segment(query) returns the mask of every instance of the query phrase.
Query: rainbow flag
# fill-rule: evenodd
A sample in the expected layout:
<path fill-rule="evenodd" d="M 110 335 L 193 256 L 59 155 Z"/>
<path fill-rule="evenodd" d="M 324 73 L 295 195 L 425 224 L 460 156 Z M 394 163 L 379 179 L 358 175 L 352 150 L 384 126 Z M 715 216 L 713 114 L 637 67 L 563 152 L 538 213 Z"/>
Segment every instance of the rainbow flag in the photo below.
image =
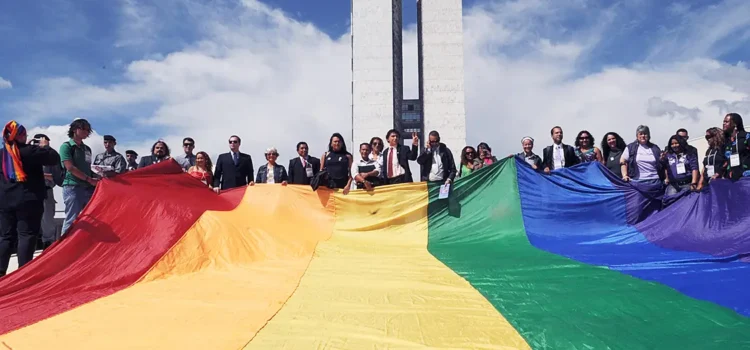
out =
<path fill-rule="evenodd" d="M 22 269 L 0 279 L 0 349 L 304 349 L 313 348 L 380 349 L 445 348 L 460 349 L 750 349 L 750 266 L 746 260 L 750 249 L 749 182 L 715 182 L 707 192 L 687 195 L 668 208 L 651 210 L 654 200 L 607 174 L 599 164 L 581 165 L 546 176 L 537 174 L 519 160 L 509 158 L 457 181 L 448 199 L 438 199 L 439 187 L 420 183 L 380 187 L 372 193 L 353 191 L 349 195 L 301 186 L 259 185 L 214 194 L 170 161 L 101 182 L 92 200 L 72 227 L 71 234 Z"/>

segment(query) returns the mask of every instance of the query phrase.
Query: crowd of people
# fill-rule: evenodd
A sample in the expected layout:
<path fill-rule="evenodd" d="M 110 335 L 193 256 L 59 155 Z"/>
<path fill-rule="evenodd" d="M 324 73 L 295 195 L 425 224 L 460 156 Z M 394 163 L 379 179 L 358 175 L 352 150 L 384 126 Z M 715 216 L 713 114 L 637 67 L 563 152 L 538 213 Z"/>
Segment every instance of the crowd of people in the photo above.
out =
<path fill-rule="evenodd" d="M 149 155 L 141 157 L 133 150 L 127 150 L 124 156 L 115 150 L 116 138 L 110 134 L 103 137 L 105 152 L 93 156 L 90 147 L 83 142 L 92 132 L 90 123 L 84 119 L 76 119 L 69 125 L 68 140 L 55 151 L 46 135 L 37 133 L 29 143 L 26 129 L 13 120 L 3 128 L 3 147 L 0 151 L 2 166 L 0 178 L 0 277 L 6 273 L 13 248 L 18 251 L 18 265 L 22 266 L 32 260 L 40 232 L 44 249 L 63 236 L 91 198 L 99 180 L 167 161 L 175 161 L 188 174 L 215 192 L 257 183 L 309 185 L 315 190 L 320 186 L 342 190 L 345 195 L 352 189 L 371 191 L 374 187 L 415 181 L 408 163 L 415 160 L 420 167 L 419 181 L 450 184 L 458 177 L 465 177 L 499 161 L 487 143 L 463 147 L 457 162 L 448 146 L 442 142 L 438 131 L 430 131 L 422 148 L 417 134 L 412 134 L 411 146 L 404 145 L 398 130 L 389 130 L 383 139 L 374 136 L 369 143 L 360 143 L 358 158 L 349 152 L 342 134 L 334 133 L 330 138 L 327 151 L 319 158 L 310 156 L 308 144 L 302 141 L 297 144 L 297 155 L 289 161 L 288 167 L 278 163 L 279 152 L 272 147 L 265 150 L 265 163 L 255 172 L 252 157 L 240 151 L 241 137 L 234 135 L 228 138 L 229 152 L 219 155 L 215 165 L 206 151 L 195 152 L 195 140 L 187 136 L 182 142 L 183 152 L 174 157 L 165 141 L 154 142 Z M 585 130 L 578 132 L 573 145 L 563 144 L 563 129 L 557 125 L 550 130 L 552 144 L 544 148 L 541 156 L 534 153 L 535 140 L 529 136 L 521 139 L 522 152 L 510 155 L 523 160 L 532 168 L 544 174 L 581 163 L 598 162 L 621 179 L 657 187 L 667 196 L 686 191 L 699 191 L 713 180 L 722 179 L 738 180 L 742 177 L 750 177 L 750 148 L 741 115 L 729 112 L 723 120 L 723 129 L 713 128 L 706 130 L 707 149 L 700 168 L 698 151 L 688 144 L 688 131 L 680 128 L 668 141 L 663 150 L 652 141 L 649 126 L 637 126 L 634 142 L 628 144 L 615 132 L 606 133 L 598 148 L 592 134 Z M 54 224 L 55 197 L 52 188 L 61 185 L 65 212 L 63 227 L 59 235 Z"/>

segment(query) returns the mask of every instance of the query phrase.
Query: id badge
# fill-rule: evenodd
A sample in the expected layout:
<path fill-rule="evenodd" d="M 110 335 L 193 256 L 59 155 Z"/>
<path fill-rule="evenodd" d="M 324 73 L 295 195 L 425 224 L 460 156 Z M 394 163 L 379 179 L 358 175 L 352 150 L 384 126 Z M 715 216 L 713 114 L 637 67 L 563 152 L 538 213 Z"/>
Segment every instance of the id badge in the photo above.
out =
<path fill-rule="evenodd" d="M 314 176 L 312 167 L 311 166 L 307 166 L 309 167 L 306 167 L 306 174 L 308 178 L 310 178 Z"/>
<path fill-rule="evenodd" d="M 92 155 L 90 151 L 85 151 L 85 162 L 90 164 L 92 161 Z"/>
<path fill-rule="evenodd" d="M 730 163 L 731 167 L 741 166 L 740 165 L 740 161 L 739 154 L 732 154 L 730 157 Z"/>
<path fill-rule="evenodd" d="M 707 165 L 705 169 L 706 169 L 706 176 L 711 177 L 713 177 L 715 174 L 714 165 Z"/>
<path fill-rule="evenodd" d="M 686 172 L 685 164 L 683 163 L 678 163 L 677 165 L 676 163 L 676 168 L 677 174 L 685 174 Z"/>

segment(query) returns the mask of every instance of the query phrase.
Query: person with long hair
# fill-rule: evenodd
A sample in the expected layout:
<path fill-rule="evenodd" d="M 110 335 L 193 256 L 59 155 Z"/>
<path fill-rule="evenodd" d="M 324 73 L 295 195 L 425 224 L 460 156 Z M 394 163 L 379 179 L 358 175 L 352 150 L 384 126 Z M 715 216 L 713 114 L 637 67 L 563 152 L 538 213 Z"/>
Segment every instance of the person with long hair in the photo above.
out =
<path fill-rule="evenodd" d="M 460 166 L 459 167 L 457 176 L 460 177 L 467 176 L 469 175 L 482 166 L 475 165 L 475 160 L 477 154 L 473 146 L 465 146 L 461 152 Z"/>
<path fill-rule="evenodd" d="M 698 190 L 699 170 L 698 161 L 696 155 L 688 149 L 686 140 L 678 135 L 672 135 L 668 142 L 668 147 L 664 155 L 663 165 L 665 174 L 665 183 L 667 186 L 665 193 L 667 195 L 673 195 L 685 190 Z"/>
<path fill-rule="evenodd" d="M 40 235 L 42 217 L 44 210 L 44 201 L 47 195 L 47 188 L 45 183 L 44 166 L 53 166 L 60 163 L 60 155 L 49 146 L 49 141 L 45 138 L 38 139 L 38 145 L 27 145 L 27 133 L 25 127 L 15 121 L 9 121 L 2 130 L 2 147 L 0 151 L 0 199 L 0 276 L 4 276 L 7 272 L 13 245 L 17 241 L 17 249 L 18 267 L 22 266 L 31 261 Z"/>
<path fill-rule="evenodd" d="M 585 163 L 592 162 L 596 161 L 602 163 L 602 156 L 601 152 L 595 145 L 595 140 L 591 133 L 586 130 L 581 130 L 578 134 L 575 141 L 575 154 L 579 159 L 581 163 Z"/>
<path fill-rule="evenodd" d="M 481 142 L 477 147 L 478 154 L 475 159 L 475 163 L 481 167 L 492 165 L 498 161 L 496 157 L 492 155 L 492 150 L 490 146 L 485 142 Z"/>
<path fill-rule="evenodd" d="M 145 167 L 163 162 L 171 159 L 171 152 L 169 147 L 164 140 L 159 140 L 152 145 L 151 150 L 151 155 L 147 156 L 141 157 L 138 167 L 139 169 Z"/>
<path fill-rule="evenodd" d="M 725 135 L 725 157 L 729 159 L 728 172 L 728 178 L 734 181 L 738 180 L 744 176 L 750 176 L 750 145 L 748 145 L 747 134 L 744 128 L 744 124 L 741 116 L 736 113 L 730 113 L 725 116 L 723 123 L 723 128 Z"/>
<path fill-rule="evenodd" d="M 622 178 L 622 172 L 620 164 L 620 159 L 624 150 L 627 148 L 627 145 L 621 136 L 614 132 L 608 132 L 604 137 L 601 143 L 602 160 L 603 165 L 614 174 L 621 178 Z"/>
<path fill-rule="evenodd" d="M 199 151 L 195 156 L 195 165 L 188 168 L 187 173 L 194 178 L 198 179 L 205 184 L 208 188 L 213 189 L 213 165 L 210 157 L 205 151 Z"/>
<path fill-rule="evenodd" d="M 698 190 L 700 190 L 704 187 L 709 185 L 713 181 L 720 178 L 725 178 L 727 175 L 727 169 L 729 162 L 725 155 L 724 148 L 725 137 L 722 129 L 715 127 L 706 130 L 705 138 L 706 138 L 708 145 L 703 162 L 704 169 L 701 173 L 701 177 L 698 186 Z"/>
<path fill-rule="evenodd" d="M 353 163 L 353 156 L 348 152 L 344 138 L 340 133 L 335 133 L 329 138 L 328 152 L 324 153 L 321 159 L 321 170 L 326 172 L 327 179 L 322 184 L 332 189 L 343 189 L 343 194 L 348 194 L 351 187 L 352 178 L 350 170 Z"/>

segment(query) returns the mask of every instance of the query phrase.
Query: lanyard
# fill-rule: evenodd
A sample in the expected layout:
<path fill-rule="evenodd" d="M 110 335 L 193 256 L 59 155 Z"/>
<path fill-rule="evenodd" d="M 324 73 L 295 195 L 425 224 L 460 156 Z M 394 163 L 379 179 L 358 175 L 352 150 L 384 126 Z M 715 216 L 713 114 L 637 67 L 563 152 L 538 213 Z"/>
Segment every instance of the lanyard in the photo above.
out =
<path fill-rule="evenodd" d="M 714 148 L 709 156 L 708 165 L 714 166 L 715 164 L 715 159 L 716 155 L 718 152 L 719 151 L 715 149 Z"/>

